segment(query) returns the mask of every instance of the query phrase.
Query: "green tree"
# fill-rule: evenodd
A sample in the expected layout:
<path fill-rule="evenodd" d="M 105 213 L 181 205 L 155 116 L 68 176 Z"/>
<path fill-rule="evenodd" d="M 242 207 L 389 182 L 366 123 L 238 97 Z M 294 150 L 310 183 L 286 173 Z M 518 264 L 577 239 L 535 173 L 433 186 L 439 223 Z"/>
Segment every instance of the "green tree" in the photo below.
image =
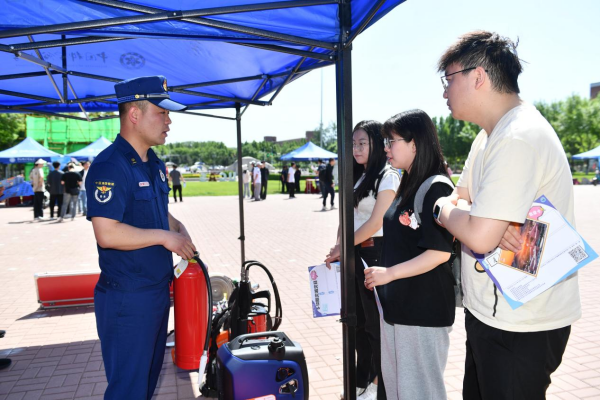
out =
<path fill-rule="evenodd" d="M 321 135 L 323 138 L 323 148 L 327 150 L 332 152 L 337 153 L 337 125 L 334 121 L 330 121 L 327 127 L 319 127 L 314 129 L 315 133 L 311 140 L 315 144 L 318 146 L 321 146 Z"/>
<path fill-rule="evenodd" d="M 0 150 L 4 150 L 13 146 L 24 139 L 26 136 L 26 132 L 24 118 L 24 114 L 0 114 Z"/>
<path fill-rule="evenodd" d="M 538 109 L 554 128 L 568 156 L 587 151 L 600 145 L 600 101 L 598 98 L 591 100 L 576 95 L 572 95 L 563 101 L 555 102 L 548 104 L 543 102 L 539 102 L 535 104 Z"/>
<path fill-rule="evenodd" d="M 462 167 L 468 155 L 472 143 L 476 136 L 480 130 L 478 126 L 469 122 L 461 121 L 455 119 L 449 114 L 447 117 L 435 117 L 432 119 L 437 131 L 441 147 L 445 158 L 451 166 L 458 166 Z"/>

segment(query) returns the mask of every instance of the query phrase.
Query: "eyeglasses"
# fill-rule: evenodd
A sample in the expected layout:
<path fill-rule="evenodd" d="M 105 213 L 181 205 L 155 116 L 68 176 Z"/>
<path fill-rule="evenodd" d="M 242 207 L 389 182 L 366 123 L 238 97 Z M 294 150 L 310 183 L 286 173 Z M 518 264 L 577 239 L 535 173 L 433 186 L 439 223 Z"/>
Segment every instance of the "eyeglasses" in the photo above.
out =
<path fill-rule="evenodd" d="M 353 142 L 352 148 L 362 152 L 364 149 L 369 147 L 369 143 L 365 142 L 366 143 L 362 143 L 354 144 Z"/>
<path fill-rule="evenodd" d="M 445 75 L 441 77 L 440 78 L 445 92 L 448 88 L 449 84 L 447 78 L 447 77 L 463 72 L 469 71 L 478 68 L 476 67 L 470 67 L 472 68 L 468 68 L 449 74 Z"/>
<path fill-rule="evenodd" d="M 394 139 L 390 140 L 389 138 L 384 138 L 384 147 L 387 148 L 391 148 L 391 146 L 393 142 L 404 141 L 406 142 L 406 139 L 401 138 L 399 139 Z"/>

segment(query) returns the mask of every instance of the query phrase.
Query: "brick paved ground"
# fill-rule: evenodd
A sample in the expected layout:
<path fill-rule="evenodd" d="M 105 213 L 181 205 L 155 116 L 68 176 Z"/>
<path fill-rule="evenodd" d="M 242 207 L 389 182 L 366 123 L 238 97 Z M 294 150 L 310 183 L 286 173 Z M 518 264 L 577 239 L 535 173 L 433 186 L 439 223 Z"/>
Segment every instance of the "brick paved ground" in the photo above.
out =
<path fill-rule="evenodd" d="M 13 366 L 0 372 L 0 400 L 39 399 L 101 399 L 106 384 L 92 306 L 41 312 L 38 308 L 33 277 L 35 272 L 56 271 L 98 270 L 97 255 L 91 225 L 81 217 L 59 224 L 49 222 L 31 223 L 32 208 L 0 208 L 0 329 L 7 329 L 7 336 L 0 340 L 0 356 L 13 358 Z M 297 200 L 287 200 L 285 196 L 273 195 L 265 203 L 245 203 L 247 258 L 260 260 L 270 268 L 282 294 L 284 322 L 281 327 L 292 339 L 301 342 L 308 361 L 311 399 L 335 399 L 340 390 L 342 379 L 341 327 L 334 318 L 312 319 L 306 268 L 321 261 L 334 240 L 337 226 L 338 211 L 320 213 L 320 203 L 316 195 L 300 195 Z M 596 261 L 581 271 L 580 279 L 584 318 L 575 324 L 563 363 L 554 376 L 548 397 L 555 399 L 600 398 L 600 313 L 598 309 L 600 276 L 598 272 L 600 263 Z M 210 269 L 235 277 L 239 275 L 239 233 L 237 199 L 233 197 L 199 198 L 171 205 L 171 212 L 186 224 Z M 197 373 L 177 370 L 167 354 L 155 399 L 191 399 L 199 396 L 196 386 Z M 600 189 L 587 186 L 575 188 L 578 229 L 595 249 L 600 249 L 600 238 L 596 234 L 600 213 L 597 200 Z M 447 387 L 450 399 L 460 398 L 464 353 L 463 314 L 459 311 L 451 338 L 450 356 L 446 373 Z M 250 276 L 264 288 L 268 287 L 266 279 L 257 269 Z"/>

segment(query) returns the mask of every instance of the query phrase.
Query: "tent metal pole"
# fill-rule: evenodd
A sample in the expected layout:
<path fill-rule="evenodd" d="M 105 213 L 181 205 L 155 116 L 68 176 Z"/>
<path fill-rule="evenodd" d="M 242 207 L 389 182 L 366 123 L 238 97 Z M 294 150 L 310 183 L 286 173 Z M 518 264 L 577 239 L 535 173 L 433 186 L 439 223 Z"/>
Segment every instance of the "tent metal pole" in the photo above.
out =
<path fill-rule="evenodd" d="M 268 82 L 269 78 L 267 75 L 264 75 L 264 78 L 260 85 L 255 92 L 252 98 L 253 101 L 258 95 L 266 83 Z M 247 103 L 240 115 L 241 116 L 243 115 L 249 106 Z"/>
<path fill-rule="evenodd" d="M 351 29 L 351 0 L 343 0 L 339 6 L 340 30 L 340 50 L 336 64 L 337 129 L 338 133 L 338 157 L 340 230 L 341 278 L 341 321 L 343 325 L 343 358 L 344 386 L 345 400 L 356 400 L 356 374 L 355 367 L 356 325 L 357 321 L 356 312 L 355 277 L 354 231 L 353 210 L 352 115 L 352 86 L 351 63 L 351 47 L 341 47 L 347 39 Z"/>
<path fill-rule="evenodd" d="M 44 66 L 44 70 L 48 77 L 51 83 L 60 99 L 63 104 L 65 101 L 55 81 L 53 76 L 50 72 L 49 68 Z M 43 57 L 37 48 L 35 51 L 37 55 L 40 60 L 44 61 Z M 30 42 L 34 42 L 32 36 L 27 36 L 30 41 Z"/>
<path fill-rule="evenodd" d="M 349 47 L 357 36 L 361 33 L 370 22 L 376 14 L 378 10 L 382 7 L 386 0 L 379 0 L 371 9 L 361 22 L 358 27 L 355 31 L 344 44 L 344 47 Z"/>
<path fill-rule="evenodd" d="M 18 74 L 0 75 L 0 81 L 5 80 L 17 79 L 28 78 L 44 76 L 47 74 L 44 72 L 38 71 L 40 72 L 22 73 Z M 57 74 L 60 72 L 54 71 L 50 71 L 50 74 Z"/>
<path fill-rule="evenodd" d="M 219 116 L 203 113 L 196 113 L 188 111 L 172 111 L 170 112 L 177 113 L 181 113 L 181 114 L 198 116 L 207 117 L 220 119 L 231 120 L 235 120 L 238 118 L 229 117 Z"/>
<path fill-rule="evenodd" d="M 34 50 L 38 49 L 77 45 L 98 43 L 134 39 L 133 37 L 129 38 L 121 37 L 116 38 L 112 37 L 104 37 L 91 36 L 87 37 L 59 40 L 40 41 L 29 43 L 18 43 L 7 46 L 12 52 L 19 51 Z M 6 50 L 6 48 L 2 48 L 1 50 Z"/>
<path fill-rule="evenodd" d="M 183 11 L 181 20 L 187 22 L 219 28 L 252 35 L 262 37 L 309 46 L 314 46 L 332 50 L 336 48 L 337 44 L 303 38 L 291 35 L 282 34 L 269 31 L 250 28 L 228 23 L 218 22 L 204 18 L 194 18 L 204 16 L 204 17 L 224 14 L 244 12 L 272 10 L 295 7 L 305 7 L 318 5 L 337 4 L 341 0 L 302 0 L 296 1 L 278 2 L 213 8 L 209 8 L 202 10 Z M 148 14 L 154 14 L 164 12 L 164 9 L 131 4 L 115 0 L 83 0 L 92 3 L 105 5 L 115 8 L 133 11 Z M 194 15 L 190 15 L 193 11 Z"/>
<path fill-rule="evenodd" d="M 273 104 L 272 103 L 279 94 L 283 88 L 287 85 L 306 59 L 306 57 L 302 57 L 293 69 L 289 74 L 283 84 L 278 87 L 278 88 L 269 101 L 269 104 Z M 309 51 L 311 51 L 315 48 L 311 47 Z"/>
<path fill-rule="evenodd" d="M 282 46 L 273 45 L 269 45 L 250 43 L 241 43 L 229 42 L 232 44 L 255 48 L 282 53 L 294 55 L 326 61 L 332 61 L 335 59 L 335 55 L 331 54 L 318 53 L 314 52 L 295 49 L 290 48 Z"/>
<path fill-rule="evenodd" d="M 42 101 L 46 102 L 50 104 L 56 104 L 61 102 L 58 100 L 42 96 L 35 95 L 16 92 L 0 89 L 0 94 L 3 94 L 11 96 L 25 98 Z"/>
<path fill-rule="evenodd" d="M 303 45 L 319 47 L 333 50 L 334 46 L 332 43 L 295 36 L 229 23 L 197 17 L 215 15 L 209 11 L 202 9 L 179 11 L 169 11 L 147 7 L 137 6 L 133 11 L 145 12 L 145 15 L 110 18 L 95 20 L 16 29 L 0 31 L 0 38 L 6 38 L 30 35 L 97 29 L 122 25 L 164 21 L 171 20 L 178 20 L 249 35 L 268 38 L 285 42 L 295 43 Z M 286 7 L 286 8 L 304 6 L 304 3 L 315 5 L 310 1 L 301 2 L 280 2 L 278 7 L 274 7 L 272 3 L 265 3 L 261 9 L 270 10 Z M 115 4 L 120 4 L 117 8 L 130 9 L 127 4 L 114 1 Z M 331 0 L 326 2 L 318 1 L 316 5 L 336 3 L 337 1 Z M 244 6 L 237 6 L 241 13 Z"/>
<path fill-rule="evenodd" d="M 245 276 L 244 265 L 246 260 L 245 253 L 245 237 L 244 216 L 243 193 L 242 159 L 241 124 L 240 103 L 236 103 L 236 116 L 237 138 L 237 164 L 238 180 L 238 201 L 239 205 L 240 227 L 240 237 L 239 237 L 241 248 L 241 276 Z"/>
<path fill-rule="evenodd" d="M 254 100 L 223 96 L 202 92 L 197 92 L 188 90 L 180 89 L 175 89 L 171 87 L 169 92 L 173 92 L 195 96 L 205 97 L 212 98 L 225 101 L 230 101 L 235 102 L 246 103 L 263 106 L 271 104 L 263 101 L 258 101 Z"/>
<path fill-rule="evenodd" d="M 63 74 L 63 98 L 65 102 L 68 101 L 68 85 L 67 78 L 65 74 Z M 67 72 L 67 52 L 66 47 L 62 46 L 62 69 Z M 64 40 L 66 39 L 66 35 L 61 35 L 61 39 Z"/>

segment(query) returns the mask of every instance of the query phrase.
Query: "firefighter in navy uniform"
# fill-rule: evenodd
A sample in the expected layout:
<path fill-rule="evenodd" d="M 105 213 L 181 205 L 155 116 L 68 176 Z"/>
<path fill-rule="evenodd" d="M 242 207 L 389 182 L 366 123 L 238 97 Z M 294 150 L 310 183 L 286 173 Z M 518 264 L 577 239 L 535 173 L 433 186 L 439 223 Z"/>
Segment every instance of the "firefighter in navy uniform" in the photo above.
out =
<path fill-rule="evenodd" d="M 168 212 L 168 196 L 169 190 L 165 166 L 150 147 L 164 144 L 170 124 L 169 110 L 181 110 L 186 107 L 170 100 L 165 77 L 153 76 L 133 79 L 117 83 L 115 89 L 119 106 L 121 130 L 114 142 L 95 159 L 86 177 L 86 189 L 89 194 L 87 219 L 92 221 L 98 249 L 101 273 L 94 295 L 96 320 L 108 384 L 104 399 L 150 399 L 156 387 L 165 351 L 170 302 L 168 285 L 173 278 L 173 252 L 186 259 L 192 258 L 195 248 L 184 226 Z"/>

